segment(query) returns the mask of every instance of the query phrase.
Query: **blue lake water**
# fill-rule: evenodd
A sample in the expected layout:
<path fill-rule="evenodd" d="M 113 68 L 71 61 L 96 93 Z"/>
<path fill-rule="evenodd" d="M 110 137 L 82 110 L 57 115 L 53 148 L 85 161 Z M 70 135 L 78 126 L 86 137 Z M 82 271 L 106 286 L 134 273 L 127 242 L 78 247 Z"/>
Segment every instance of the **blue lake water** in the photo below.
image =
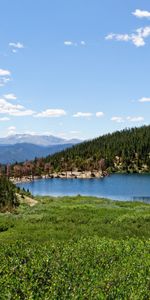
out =
<path fill-rule="evenodd" d="M 27 183 L 17 184 L 22 188 L 29 189 L 33 195 L 49 195 L 54 196 L 75 195 L 79 195 L 77 194 L 91 196 L 103 197 L 115 200 L 139 200 L 147 202 L 150 202 L 150 175 L 132 174 L 125 175 L 119 174 L 115 174 L 101 179 L 43 179 Z"/>

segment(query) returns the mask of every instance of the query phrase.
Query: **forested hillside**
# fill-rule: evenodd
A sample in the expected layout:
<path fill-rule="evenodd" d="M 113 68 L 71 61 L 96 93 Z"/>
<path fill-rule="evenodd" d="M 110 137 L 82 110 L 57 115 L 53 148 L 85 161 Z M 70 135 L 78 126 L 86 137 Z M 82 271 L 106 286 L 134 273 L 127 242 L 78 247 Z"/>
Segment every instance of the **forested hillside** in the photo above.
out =
<path fill-rule="evenodd" d="M 115 171 L 128 172 L 145 172 L 150 171 L 150 126 L 142 126 L 144 127 L 128 129 L 122 131 L 118 131 L 114 133 L 105 135 L 90 141 L 74 146 L 71 148 L 54 155 L 46 158 L 45 163 L 50 162 L 54 169 L 62 170 L 64 166 L 69 170 L 77 169 L 84 170 L 90 170 L 97 169 L 100 167 L 107 168 L 111 172 Z"/>
<path fill-rule="evenodd" d="M 18 178 L 24 176 L 29 176 L 33 178 L 35 176 L 47 175 L 51 177 L 63 176 L 66 177 L 76 177 L 81 176 L 83 179 L 86 171 L 88 172 L 87 177 L 96 177 L 103 175 L 113 172 L 128 172 L 132 173 L 134 172 L 141 173 L 150 172 L 150 126 L 142 126 L 144 127 L 128 129 L 119 132 L 119 131 L 99 137 L 99 138 L 76 145 L 71 148 L 45 158 L 37 159 L 31 161 L 27 161 L 21 164 L 17 164 L 10 166 L 1 166 L 0 170 L 1 174 L 6 173 L 8 177 L 12 176 Z M 80 171 L 80 175 L 76 173 Z"/>

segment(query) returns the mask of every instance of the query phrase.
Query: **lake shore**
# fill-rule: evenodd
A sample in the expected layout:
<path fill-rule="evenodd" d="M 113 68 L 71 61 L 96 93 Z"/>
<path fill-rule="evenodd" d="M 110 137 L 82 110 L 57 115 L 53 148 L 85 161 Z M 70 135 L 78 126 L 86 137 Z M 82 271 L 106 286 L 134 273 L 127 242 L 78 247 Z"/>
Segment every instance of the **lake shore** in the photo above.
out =
<path fill-rule="evenodd" d="M 40 176 L 25 176 L 14 178 L 15 177 L 10 177 L 10 179 L 14 184 L 30 182 L 35 181 L 41 179 L 58 179 L 56 178 L 63 179 L 86 179 L 99 178 L 103 178 L 109 174 L 105 173 L 104 175 L 101 171 L 92 171 L 94 172 L 88 171 L 81 172 L 79 171 L 72 172 L 70 171 L 66 171 L 68 172 L 53 173 L 48 175 L 43 174 Z"/>
<path fill-rule="evenodd" d="M 142 172 L 140 171 L 136 173 L 122 172 L 118 172 L 108 173 L 107 171 L 103 172 L 95 170 L 93 171 L 76 171 L 72 172 L 70 171 L 64 172 L 60 172 L 56 173 L 56 172 L 49 174 L 44 174 L 36 176 L 29 175 L 27 176 L 15 177 L 11 177 L 9 178 L 11 182 L 15 184 L 22 183 L 26 183 L 35 181 L 43 179 L 92 179 L 101 178 L 101 179 L 110 175 L 117 174 L 123 175 L 134 174 L 149 175 L 150 177 L 150 173 L 148 172 Z"/>

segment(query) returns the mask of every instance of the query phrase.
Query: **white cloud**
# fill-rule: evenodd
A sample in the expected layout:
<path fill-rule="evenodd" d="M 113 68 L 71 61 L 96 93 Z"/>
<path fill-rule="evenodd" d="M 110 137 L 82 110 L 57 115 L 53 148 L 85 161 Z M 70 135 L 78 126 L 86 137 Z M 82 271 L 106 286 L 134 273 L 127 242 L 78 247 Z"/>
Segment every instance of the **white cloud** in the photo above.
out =
<path fill-rule="evenodd" d="M 78 112 L 74 114 L 73 117 L 80 118 L 78 117 L 88 118 L 93 116 L 93 113 L 89 112 Z M 104 113 L 102 112 L 96 112 L 96 114 L 95 114 L 97 118 L 103 117 L 104 115 Z"/>
<path fill-rule="evenodd" d="M 102 117 L 104 116 L 104 113 L 102 112 L 96 112 L 96 117 L 99 117 L 97 118 Z"/>
<path fill-rule="evenodd" d="M 0 86 L 4 86 L 8 81 L 10 81 L 11 72 L 9 70 L 1 69 L 0 70 Z"/>
<path fill-rule="evenodd" d="M 8 94 L 5 94 L 4 97 L 5 99 L 10 100 L 16 100 L 18 98 L 12 93 Z"/>
<path fill-rule="evenodd" d="M 13 48 L 20 49 L 24 48 L 24 45 L 23 44 L 19 42 L 15 43 L 14 42 L 11 42 L 10 41 L 9 46 Z"/>
<path fill-rule="evenodd" d="M 0 69 L 0 76 L 10 76 L 11 74 L 12 73 L 8 70 Z"/>
<path fill-rule="evenodd" d="M 111 118 L 111 122 L 112 121 L 119 123 L 123 123 L 124 121 L 124 119 L 122 117 L 118 116 L 114 116 Z"/>
<path fill-rule="evenodd" d="M 140 18 L 150 18 L 150 12 L 149 11 L 139 10 L 141 9 L 136 9 L 132 14 L 137 17 Z"/>
<path fill-rule="evenodd" d="M 0 117 L 0 121 L 9 121 L 11 119 L 7 117 L 2 117 L 1 119 Z"/>
<path fill-rule="evenodd" d="M 81 44 L 82 46 L 86 46 L 86 42 L 85 41 L 81 41 Z"/>
<path fill-rule="evenodd" d="M 65 42 L 64 40 L 64 45 L 67 46 L 86 46 L 86 42 L 83 40 L 78 43 L 79 42 L 74 42 L 70 40 L 66 40 Z"/>
<path fill-rule="evenodd" d="M 142 38 L 146 38 L 150 36 L 150 26 L 146 26 L 148 27 L 142 27 L 137 29 L 136 32 L 139 34 L 137 35 L 144 37 Z"/>
<path fill-rule="evenodd" d="M 64 45 L 67 46 L 74 46 L 75 44 L 71 41 L 64 41 Z"/>
<path fill-rule="evenodd" d="M 127 34 L 117 34 L 112 33 L 108 34 L 105 38 L 107 40 L 113 40 L 114 39 L 118 41 L 129 41 L 130 40 L 130 36 Z"/>
<path fill-rule="evenodd" d="M 144 121 L 144 118 L 140 116 L 138 117 L 133 117 L 129 116 L 128 118 L 127 116 L 127 120 L 131 122 L 139 122 Z"/>
<path fill-rule="evenodd" d="M 77 118 L 80 117 L 88 118 L 92 116 L 93 114 L 89 112 L 77 112 L 77 113 L 72 116 Z"/>
<path fill-rule="evenodd" d="M 67 114 L 65 110 L 61 109 L 48 109 L 35 115 L 35 117 L 49 118 L 54 117 L 61 117 L 66 115 Z"/>
<path fill-rule="evenodd" d="M 26 109 L 24 106 L 17 104 L 13 104 L 9 102 L 4 99 L 0 99 L 0 114 L 7 114 L 11 116 L 26 116 L 33 115 L 34 113 L 34 111 Z"/>
<path fill-rule="evenodd" d="M 133 117 L 129 116 L 125 118 L 119 116 L 115 116 L 110 119 L 113 121 L 119 123 L 123 123 L 128 121 L 131 122 L 139 122 L 144 121 L 144 118 L 140 116 L 136 117 L 138 116 L 131 116 Z"/>
<path fill-rule="evenodd" d="M 143 37 L 136 35 L 134 36 L 133 36 L 132 40 L 133 44 L 137 47 L 141 47 L 145 45 L 145 41 L 144 41 Z"/>
<path fill-rule="evenodd" d="M 144 98 L 139 99 L 138 102 L 145 103 L 146 102 L 150 102 L 150 98 L 142 97 Z"/>
<path fill-rule="evenodd" d="M 107 40 L 112 40 L 128 42 L 130 41 L 131 42 L 137 47 L 140 47 L 145 45 L 145 39 L 149 37 L 150 35 L 150 26 L 146 26 L 148 27 L 142 27 L 137 29 L 134 33 L 130 34 L 118 34 L 112 33 L 108 34 L 105 38 Z"/>

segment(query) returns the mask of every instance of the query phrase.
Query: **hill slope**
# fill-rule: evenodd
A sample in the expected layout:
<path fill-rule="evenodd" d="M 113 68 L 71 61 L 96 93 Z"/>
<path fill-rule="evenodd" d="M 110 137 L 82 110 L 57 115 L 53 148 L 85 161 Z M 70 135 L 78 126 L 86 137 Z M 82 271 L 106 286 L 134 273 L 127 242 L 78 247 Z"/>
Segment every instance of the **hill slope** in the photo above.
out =
<path fill-rule="evenodd" d="M 46 158 L 44 162 L 49 162 L 56 168 L 60 170 L 63 169 L 64 164 L 68 170 L 76 169 L 85 170 L 91 170 L 101 168 L 105 169 L 106 168 L 110 171 L 119 172 L 150 172 L 150 126 L 144 126 L 137 128 L 127 129 L 119 132 L 119 131 L 109 134 L 100 137 L 93 140 L 76 145 L 71 148 L 54 155 Z"/>

